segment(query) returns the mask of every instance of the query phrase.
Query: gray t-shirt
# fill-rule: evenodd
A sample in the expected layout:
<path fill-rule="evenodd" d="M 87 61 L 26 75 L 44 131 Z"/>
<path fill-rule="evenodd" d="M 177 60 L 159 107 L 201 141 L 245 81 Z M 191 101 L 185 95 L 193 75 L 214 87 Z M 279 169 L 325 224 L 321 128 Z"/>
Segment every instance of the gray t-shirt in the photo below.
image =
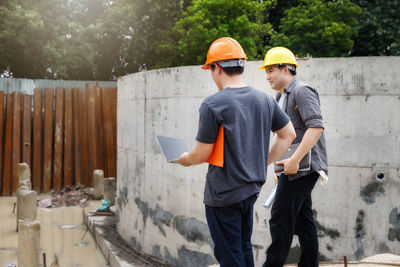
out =
<path fill-rule="evenodd" d="M 209 206 L 222 207 L 236 203 L 260 192 L 261 187 L 266 179 L 268 157 L 270 136 L 270 132 L 279 130 L 289 122 L 289 118 L 278 105 L 274 98 L 250 86 L 236 88 L 226 88 L 206 98 L 200 107 L 199 131 L 195 140 L 205 143 L 215 143 L 220 125 L 224 126 L 224 164 L 222 168 L 210 164 L 208 169 L 204 193 L 204 203 Z"/>

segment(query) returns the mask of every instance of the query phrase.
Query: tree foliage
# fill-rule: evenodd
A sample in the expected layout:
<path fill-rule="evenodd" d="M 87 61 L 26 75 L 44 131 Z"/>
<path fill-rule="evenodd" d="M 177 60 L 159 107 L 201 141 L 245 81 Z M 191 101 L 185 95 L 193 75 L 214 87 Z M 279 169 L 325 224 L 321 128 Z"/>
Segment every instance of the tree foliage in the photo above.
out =
<path fill-rule="evenodd" d="M 281 19 L 279 32 L 275 32 L 271 39 L 272 46 L 285 46 L 291 49 L 300 56 L 304 56 L 308 54 L 321 57 L 344 56 L 348 56 L 354 44 L 353 40 L 357 34 L 357 17 L 361 11 L 359 7 L 351 3 L 350 0 L 327 1 L 321 0 L 300 0 L 298 6 L 290 8 L 284 12 L 285 16 Z"/>
<path fill-rule="evenodd" d="M 22 0 L 18 1 L 10 1 L 0 7 L 0 36 L 1 50 L 0 59 L 2 70 L 7 70 L 13 77 L 36 78 L 81 79 L 90 79 L 103 78 L 99 75 L 97 62 L 100 52 L 101 44 L 108 37 L 102 29 L 103 21 L 108 7 L 106 2 L 91 0 L 65 0 L 61 1 L 49 0 Z M 101 63 L 105 66 L 106 62 Z"/>
<path fill-rule="evenodd" d="M 157 46 L 162 40 L 163 33 L 166 29 L 171 28 L 183 12 L 183 8 L 190 4 L 190 0 L 143 0 L 139 1 L 119 0 L 25 0 L 14 1 L 10 0 L 0 2 L 0 73 L 14 77 L 35 78 L 80 79 L 89 79 L 106 80 L 113 79 L 128 72 L 133 72 L 153 66 L 158 59 L 157 54 Z"/>
<path fill-rule="evenodd" d="M 264 46 L 264 38 L 270 34 L 271 25 L 266 22 L 267 12 L 273 1 L 232 0 L 194 0 L 192 4 L 184 14 L 182 18 L 176 23 L 169 35 L 169 40 L 160 45 L 160 53 L 168 55 L 163 62 L 160 62 L 159 66 L 170 66 L 200 64 L 204 63 L 209 46 L 216 39 L 224 36 L 228 36 L 234 38 L 242 45 L 250 60 L 255 59 L 259 59 L 265 51 Z"/>
<path fill-rule="evenodd" d="M 185 8 L 189 5 L 191 1 L 173 0 L 166 1 L 164 0 L 142 0 L 137 2 L 134 8 L 131 26 L 130 38 L 125 40 L 121 54 L 122 57 L 127 64 L 126 68 L 128 72 L 135 72 L 141 70 L 154 69 L 165 56 L 159 51 L 158 46 L 168 38 L 167 33 L 174 25 L 182 15 Z"/>
<path fill-rule="evenodd" d="M 288 1 L 266 0 L 77 0 L 0 0 L 0 75 L 25 78 L 69 79 L 88 80 L 114 80 L 121 75 L 147 69 L 204 63 L 209 45 L 216 39 L 223 36 L 229 36 L 238 40 L 245 50 L 250 60 L 261 59 L 269 47 L 280 45 L 288 47 L 301 57 L 309 53 L 314 56 L 383 55 L 400 55 L 400 20 L 396 13 L 400 8 L 400 1 L 334 0 L 298 0 Z"/>
<path fill-rule="evenodd" d="M 354 0 L 353 2 L 361 7 L 362 12 L 359 18 L 360 23 L 358 30 L 358 36 L 355 40 L 354 50 L 353 50 L 352 55 L 357 56 L 400 56 L 400 18 L 399 14 L 400 8 L 400 1 L 391 1 L 377 0 L 373 1 L 361 0 Z"/>

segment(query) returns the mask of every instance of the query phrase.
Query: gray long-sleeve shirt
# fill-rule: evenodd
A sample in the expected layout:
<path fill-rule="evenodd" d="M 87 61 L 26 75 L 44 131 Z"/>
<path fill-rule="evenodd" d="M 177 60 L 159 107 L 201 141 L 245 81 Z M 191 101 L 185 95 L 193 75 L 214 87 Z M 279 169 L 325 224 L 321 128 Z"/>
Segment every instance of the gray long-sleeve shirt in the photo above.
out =
<path fill-rule="evenodd" d="M 283 104 L 283 108 L 284 110 L 291 120 L 296 132 L 296 138 L 293 142 L 293 144 L 300 143 L 305 133 L 308 128 L 324 128 L 322 116 L 320 108 L 320 100 L 317 91 L 305 83 L 293 78 L 291 82 L 286 87 L 284 90 L 286 94 L 286 98 Z M 324 170 L 327 174 L 328 168 L 326 146 L 324 132 L 321 136 L 311 151 L 311 167 L 310 171 L 300 171 L 294 175 L 289 175 L 289 180 L 293 180 L 319 170 Z M 279 101 L 282 93 L 278 93 L 275 100 Z"/>

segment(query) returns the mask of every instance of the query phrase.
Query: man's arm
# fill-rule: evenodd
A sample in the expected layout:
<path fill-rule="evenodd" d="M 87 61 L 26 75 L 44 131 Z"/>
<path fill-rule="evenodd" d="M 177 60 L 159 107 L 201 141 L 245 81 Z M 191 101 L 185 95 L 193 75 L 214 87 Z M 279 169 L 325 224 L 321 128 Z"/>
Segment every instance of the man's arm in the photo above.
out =
<path fill-rule="evenodd" d="M 294 128 L 290 120 L 284 127 L 277 131 L 275 131 L 276 135 L 277 135 L 270 149 L 268 157 L 268 165 L 273 162 L 277 160 L 288 148 L 294 139 L 295 139 L 296 135 Z"/>
<path fill-rule="evenodd" d="M 299 163 L 304 156 L 312 149 L 319 139 L 322 134 L 324 129 L 322 128 L 308 128 L 305 133 L 303 137 L 301 142 L 293 155 L 288 159 L 284 161 L 276 162 L 279 164 L 284 164 L 284 174 L 288 175 L 289 174 L 296 174 L 299 168 Z"/>
<path fill-rule="evenodd" d="M 208 159 L 212 152 L 214 145 L 215 144 L 209 144 L 196 141 L 194 148 L 189 152 L 182 153 L 179 158 L 178 160 L 179 164 L 180 164 L 186 167 L 203 163 Z"/>

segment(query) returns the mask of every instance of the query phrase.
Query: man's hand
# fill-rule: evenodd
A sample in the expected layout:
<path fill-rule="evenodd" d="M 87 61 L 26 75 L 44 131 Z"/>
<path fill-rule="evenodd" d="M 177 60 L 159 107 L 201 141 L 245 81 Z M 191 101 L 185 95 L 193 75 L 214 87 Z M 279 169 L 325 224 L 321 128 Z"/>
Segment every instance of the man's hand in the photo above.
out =
<path fill-rule="evenodd" d="M 182 153 L 178 159 L 178 163 L 182 165 L 183 166 L 188 167 L 192 165 L 188 160 L 189 152 L 186 152 Z"/>
<path fill-rule="evenodd" d="M 178 159 L 178 163 L 186 167 L 203 163 L 207 160 L 212 152 L 214 145 L 215 144 L 209 144 L 196 141 L 194 148 L 189 152 L 186 152 L 182 153 Z"/>
<path fill-rule="evenodd" d="M 290 175 L 295 174 L 298 172 L 299 168 L 299 161 L 298 161 L 292 157 L 290 158 L 285 160 L 279 161 L 276 163 L 279 165 L 284 165 L 284 174 L 286 175 Z"/>

